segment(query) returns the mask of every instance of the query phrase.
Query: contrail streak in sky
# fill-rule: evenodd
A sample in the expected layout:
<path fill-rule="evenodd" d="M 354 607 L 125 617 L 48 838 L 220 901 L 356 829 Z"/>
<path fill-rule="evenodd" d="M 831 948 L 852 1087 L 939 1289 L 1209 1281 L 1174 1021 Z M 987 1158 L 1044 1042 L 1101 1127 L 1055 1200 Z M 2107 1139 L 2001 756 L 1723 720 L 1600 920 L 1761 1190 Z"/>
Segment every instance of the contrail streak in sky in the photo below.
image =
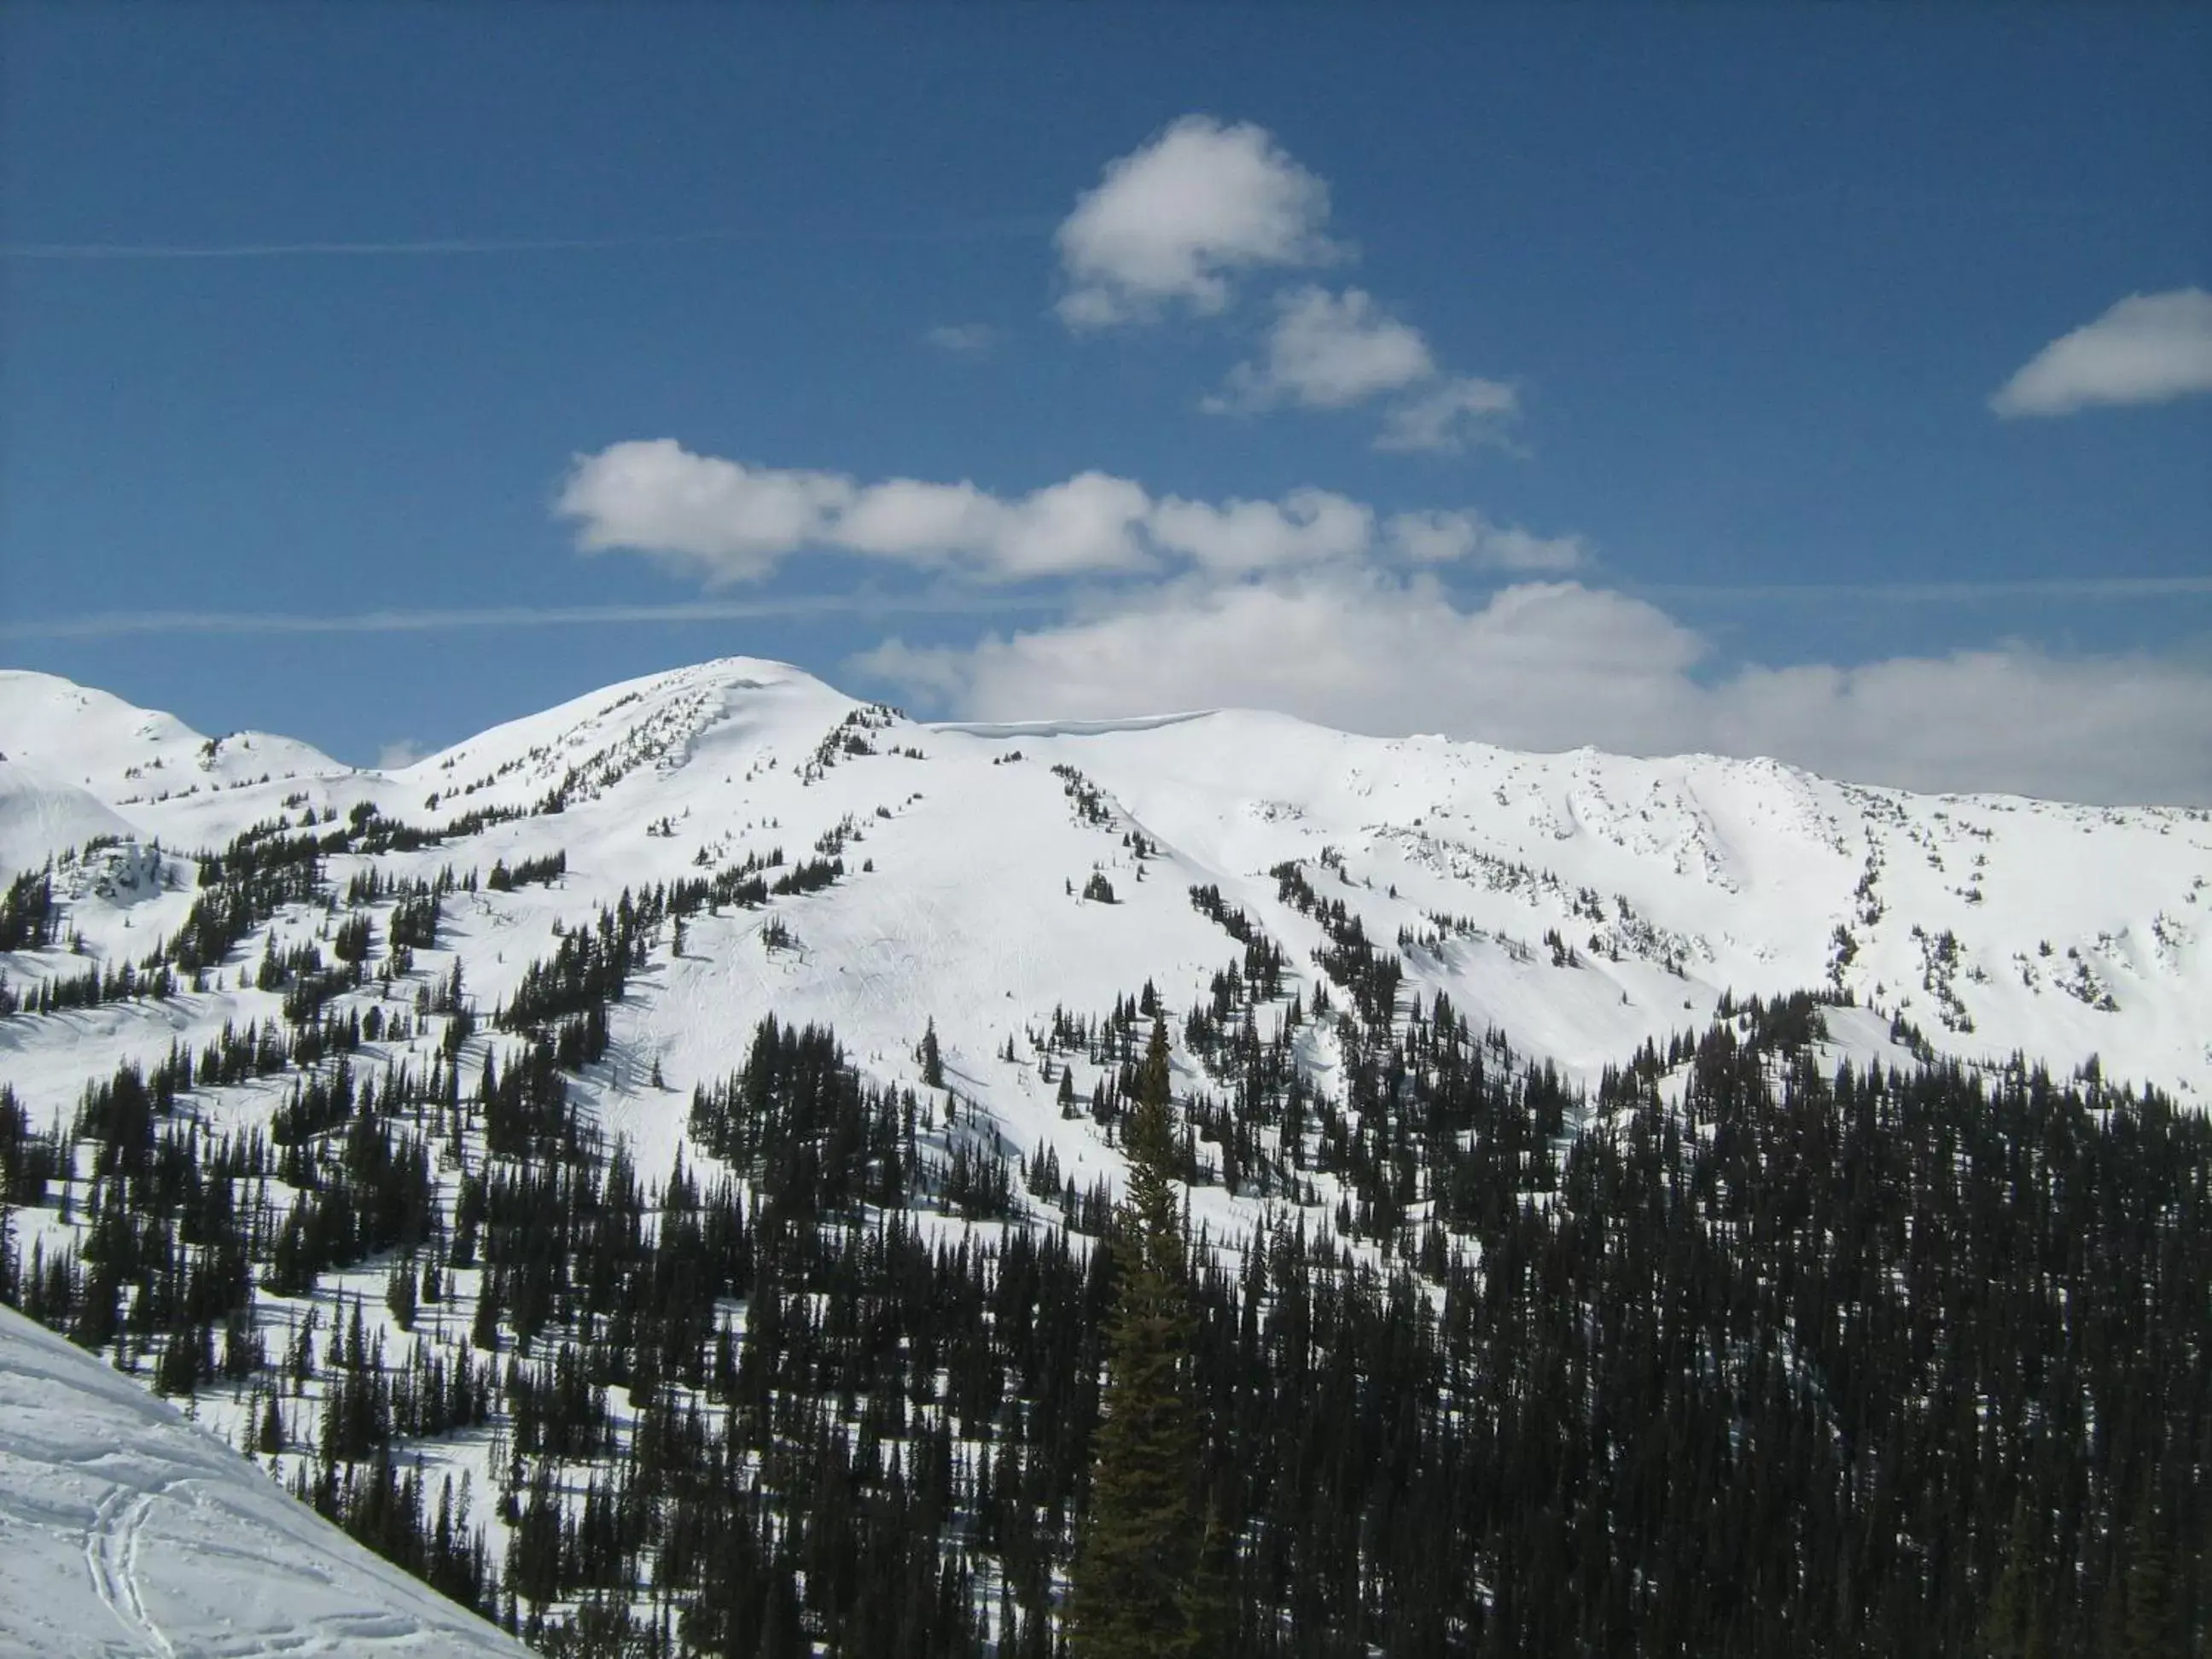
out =
<path fill-rule="evenodd" d="M 2127 600 L 2212 595 L 2212 576 L 2172 576 L 2169 577 L 2102 577 L 1914 582 L 1771 584 L 1622 583 L 1623 589 L 1641 596 L 1659 598 L 1826 602 L 1854 599 L 1908 602 L 1969 604 L 2006 599 L 2055 600 Z"/>
<path fill-rule="evenodd" d="M 989 616 L 1056 611 L 1065 608 L 1068 596 L 1026 596 L 998 592 L 944 592 L 902 597 L 868 593 L 799 595 L 776 599 L 636 605 L 388 610 L 325 615 L 224 611 L 104 612 L 0 623 L 0 640 L 91 639 L 148 635 L 339 635 L 683 623 L 836 616 Z M 2212 596 L 2212 576 L 2060 579 L 1989 582 L 1771 585 L 1622 584 L 1622 591 L 1649 598 L 1791 602 L 1848 599 L 1957 604 L 1996 600 L 2119 601 Z"/>
<path fill-rule="evenodd" d="M 82 639 L 177 634 L 300 635 L 405 633 L 605 625 L 690 623 L 825 616 L 969 615 L 1015 613 L 1056 609 L 1058 604 L 999 594 L 956 594 L 893 598 L 862 594 L 803 596 L 778 599 L 638 605 L 385 611 L 326 615 L 220 611 L 114 612 L 0 623 L 0 640 Z"/>
<path fill-rule="evenodd" d="M 275 259 L 302 258 L 466 257 L 504 254 L 676 248 L 769 240 L 912 242 L 956 241 L 1048 234 L 1054 222 L 1048 220 L 1007 220 L 910 229 L 828 229 L 787 227 L 630 236 L 535 238 L 451 238 L 380 240 L 331 240 L 197 244 L 181 243 L 40 242 L 0 244 L 0 258 L 26 261 L 164 261 Z"/>

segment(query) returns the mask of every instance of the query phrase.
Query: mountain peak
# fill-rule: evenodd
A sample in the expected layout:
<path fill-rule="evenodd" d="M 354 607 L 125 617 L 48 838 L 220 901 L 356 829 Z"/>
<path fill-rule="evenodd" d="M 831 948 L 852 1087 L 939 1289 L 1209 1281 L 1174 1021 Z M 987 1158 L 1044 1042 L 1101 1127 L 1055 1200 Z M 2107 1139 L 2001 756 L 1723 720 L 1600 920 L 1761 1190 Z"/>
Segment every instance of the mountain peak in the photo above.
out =
<path fill-rule="evenodd" d="M 706 929 L 732 962 L 669 968 L 677 1004 L 640 1003 L 641 1037 L 710 1070 L 729 1028 L 687 1029 L 684 998 L 763 1012 L 789 999 L 894 1052 L 935 1009 L 949 1021 L 980 984 L 994 988 L 983 1044 L 1060 1000 L 1105 1000 L 1152 977 L 1177 1006 L 1201 994 L 1221 945 L 1182 896 L 1212 886 L 1302 963 L 1321 945 L 1311 921 L 1279 897 L 1283 868 L 1317 872 L 1372 941 L 1398 940 L 1409 990 L 1439 993 L 1577 1073 L 1706 1015 L 1723 997 L 1826 987 L 1901 1015 L 1960 1059 L 2001 1059 L 2016 1048 L 2063 1072 L 2088 1060 L 2189 1097 L 2212 1093 L 2212 1066 L 2191 1011 L 2212 1003 L 2212 954 L 2201 941 L 2212 876 L 2212 813 L 2079 807 L 1996 797 L 1923 797 L 1835 782 L 1771 760 L 1519 753 L 1475 742 L 1359 737 L 1259 710 L 1188 711 L 1125 719 L 910 722 L 775 659 L 730 656 L 634 678 L 496 726 L 398 771 L 353 771 L 289 740 L 246 734 L 211 743 L 168 718 L 44 675 L 0 679 L 8 863 L 19 869 L 99 834 L 211 851 L 256 823 L 339 820 L 367 806 L 439 846 L 428 868 L 563 856 L 567 874 L 555 892 L 491 905 L 482 924 L 496 960 L 466 963 L 470 981 L 493 997 L 562 926 L 636 884 L 692 882 L 750 859 L 842 856 L 845 876 L 789 918 L 810 951 L 771 963 Z M 188 871 L 158 902 L 133 890 L 131 927 L 175 927 L 190 904 Z M 144 945 L 89 901 L 77 923 L 94 949 L 143 956 Z M 1071 902 L 1095 884 L 1115 895 L 1110 910 Z M 62 749 L 94 759 L 56 775 Z M 1582 978 L 1550 977 L 1571 953 Z"/>
<path fill-rule="evenodd" d="M 112 801 L 239 787 L 349 770 L 330 756 L 296 739 L 248 730 L 209 738 L 167 712 L 140 708 L 111 693 L 35 671 L 0 669 L 0 752 L 58 783 L 71 784 Z"/>

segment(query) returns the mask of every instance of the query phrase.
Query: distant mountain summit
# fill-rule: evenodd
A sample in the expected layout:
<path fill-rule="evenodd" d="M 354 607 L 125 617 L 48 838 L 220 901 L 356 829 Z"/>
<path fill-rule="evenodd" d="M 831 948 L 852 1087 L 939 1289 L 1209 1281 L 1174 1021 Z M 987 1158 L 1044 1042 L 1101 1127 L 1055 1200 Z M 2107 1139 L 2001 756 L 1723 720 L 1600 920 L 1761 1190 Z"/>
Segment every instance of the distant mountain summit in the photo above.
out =
<path fill-rule="evenodd" d="M 61 784 L 77 786 L 110 802 L 161 799 L 192 791 L 278 782 L 306 774 L 342 772 L 349 769 L 305 743 L 259 732 L 240 732 L 213 738 L 197 732 L 168 714 L 140 708 L 111 695 L 63 678 L 28 671 L 0 670 L 0 752 Z"/>

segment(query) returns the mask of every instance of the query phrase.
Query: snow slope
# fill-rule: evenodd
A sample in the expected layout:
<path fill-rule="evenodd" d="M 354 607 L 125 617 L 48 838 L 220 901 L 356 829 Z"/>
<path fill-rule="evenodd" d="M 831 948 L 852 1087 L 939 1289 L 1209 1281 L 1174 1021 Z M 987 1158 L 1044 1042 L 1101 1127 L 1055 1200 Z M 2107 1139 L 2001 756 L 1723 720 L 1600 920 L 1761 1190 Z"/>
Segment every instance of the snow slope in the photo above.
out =
<path fill-rule="evenodd" d="M 523 1653 L 520 1645 L 368 1552 L 282 1492 L 264 1474 L 128 1379 L 11 1310 L 0 1307 L 0 1654 L 63 1656 L 455 1655 Z"/>
<path fill-rule="evenodd" d="M 132 824 L 86 789 L 52 781 L 31 765 L 0 757 L 0 882 L 12 878 L 25 867 L 37 867 L 52 850 L 75 848 L 98 838 L 127 836 L 135 833 Z"/>
<path fill-rule="evenodd" d="M 1055 1010 L 1096 1018 L 1149 983 L 1178 1020 L 1244 949 L 1191 901 L 1206 886 L 1280 947 L 1307 1005 L 1327 981 L 1314 953 L 1328 939 L 1303 886 L 1403 963 L 1401 1001 L 1448 995 L 1462 1017 L 1587 1084 L 1647 1040 L 1705 1028 L 1724 997 L 1835 987 L 1862 1006 L 1829 1015 L 1831 1058 L 1905 1061 L 1890 1023 L 1899 1013 L 1938 1051 L 1972 1064 L 2021 1054 L 2067 1073 L 2096 1056 L 2107 1078 L 2155 1084 L 2187 1106 L 2212 1103 L 2212 814 L 2199 809 L 2104 809 L 1997 796 L 1917 796 L 1826 780 L 1766 761 L 1518 753 L 1434 738 L 1358 738 L 1262 712 L 1219 710 L 1128 721 L 920 725 L 780 664 L 740 658 L 621 684 L 487 732 L 399 771 L 354 771 L 280 738 L 209 743 L 173 720 L 41 675 L 0 674 L 0 875 L 52 862 L 65 944 L 0 954 L 12 990 L 146 962 L 185 921 L 204 854 L 256 825 L 336 835 L 364 811 L 438 834 L 414 850 L 327 854 L 324 901 L 285 908 L 197 988 L 0 1021 L 0 1078 L 39 1125 L 68 1117 L 89 1080 L 280 1015 L 283 995 L 253 984 L 264 953 L 331 941 L 349 883 L 461 878 L 412 966 L 337 997 L 332 1010 L 385 1017 L 354 1063 L 429 1065 L 440 1023 L 404 1018 L 458 969 L 477 1011 L 489 1015 L 570 930 L 645 884 L 700 880 L 759 860 L 770 878 L 834 855 L 843 871 L 830 884 L 664 925 L 612 1014 L 612 1048 L 572 1089 L 650 1178 L 701 1157 L 685 1133 L 692 1087 L 736 1071 L 761 1018 L 827 1022 L 872 1079 L 920 1087 L 921 1035 L 933 1024 L 965 1127 L 985 1124 L 1009 1155 L 1046 1146 L 1077 1187 L 1118 1180 L 1122 1161 L 1087 1114 L 1060 1109 L 1061 1079 L 1087 1098 L 1100 1075 L 1078 1046 L 1042 1064 Z M 152 1616 L 178 1651 L 258 1651 L 179 1638 L 203 1613 L 190 1573 L 120 1589 L 103 1528 L 144 1520 L 140 1551 L 188 1545 L 198 1486 L 163 1491 L 158 1461 L 72 1463 L 67 1409 L 37 1419 L 0 1395 L 0 1472 L 9 1483 L 0 1574 L 58 1588 L 0 1611 L 0 1641 L 44 1652 L 85 1631 L 123 1650 Z M 324 1528 L 233 1455 L 189 1442 L 276 1505 L 281 1521 L 237 1500 L 280 1573 Z M 289 1078 L 197 1088 L 190 1112 L 210 1128 L 265 1125 Z M 334 1651 L 382 1632 L 437 1649 L 425 1626 L 348 1625 L 309 1583 L 299 1628 Z M 126 1381 L 89 1362 L 82 1381 L 98 1410 L 190 1434 Z M 5 1387 L 31 1391 L 72 1352 L 6 1325 Z M 1272 1200 L 1195 1187 L 1192 1212 L 1217 1238 L 1262 1222 Z M 1317 1091 L 1334 1092 L 1341 1052 L 1328 1022 L 1312 1023 L 1297 1049 Z M 426 1478 L 496 1475 L 482 1438 L 432 1447 Z M 381 1262 L 328 1275 L 313 1301 L 332 1317 L 343 1296 L 381 1302 Z M 461 1291 L 410 1336 L 383 1327 L 395 1354 L 468 1329 Z M 250 1431 L 248 1402 L 216 1390 L 202 1398 L 204 1422 L 235 1444 Z M 483 1027 L 465 1044 L 461 1072 L 509 1062 L 518 1039 Z M 495 890 L 490 872 L 559 853 L 564 873 Z M 388 962 L 392 900 L 369 900 L 372 969 Z M 281 1342 L 308 1308 L 263 1296 L 264 1336 Z M 23 1211 L 20 1229 L 56 1249 L 70 1234 L 51 1210 Z M 1222 1088 L 1177 1053 L 1184 1091 Z M 243 1590 L 230 1617 L 263 1618 Z"/>
<path fill-rule="evenodd" d="M 1324 899 L 1342 899 L 1380 946 L 1401 940 L 1409 983 L 1584 1078 L 1650 1037 L 1702 1025 L 1721 997 L 1832 985 L 1915 1024 L 1938 1050 L 1972 1061 L 2021 1053 L 2066 1072 L 2087 1061 L 2200 1103 L 2212 1098 L 2212 816 L 2199 809 L 2107 809 L 1995 796 L 1920 796 L 1837 782 L 1764 760 L 1523 754 L 1433 738 L 1370 738 L 1243 710 L 1123 722 L 927 726 L 860 703 L 787 665 L 739 658 L 619 684 L 480 735 L 397 773 L 355 772 L 281 738 L 239 750 L 293 764 L 292 775 L 149 794 L 146 785 L 204 744 L 173 720 L 40 675 L 0 675 L 0 753 L 82 756 L 70 804 L 0 817 L 0 864 L 32 865 L 112 815 L 165 849 L 216 848 L 252 823 L 372 803 L 386 817 L 426 826 L 518 813 L 427 849 L 376 860 L 392 876 L 565 852 L 563 880 L 450 902 L 446 936 L 488 1010 L 569 924 L 637 884 L 693 878 L 777 848 L 793 862 L 839 843 L 848 874 L 828 890 L 701 921 L 636 981 L 603 1090 L 609 1114 L 646 1132 L 666 1103 L 639 1083 L 655 1059 L 673 1091 L 727 1070 L 762 1013 L 830 1020 L 872 1070 L 908 1078 L 914 1042 L 933 1018 L 969 1092 L 1026 1141 L 1048 1114 L 1023 1067 L 998 1056 L 1055 1007 L 1097 1013 L 1151 978 L 1173 1008 L 1188 1007 L 1237 947 L 1188 902 L 1193 884 L 1213 884 L 1277 939 L 1308 980 L 1321 928 L 1279 899 L 1273 866 L 1296 860 Z M 94 1066 L 267 1011 L 238 988 L 0 1026 L 0 1075 L 60 1106 Z M 119 884 L 111 868 L 132 849 L 106 851 L 107 878 L 70 872 L 70 921 L 96 957 L 140 957 L 189 910 L 190 864 L 137 851 L 143 881 Z M 15 982 L 83 966 L 57 951 L 0 958 Z M 795 949 L 765 951 L 758 937 L 772 915 L 792 929 Z M 1094 870 L 1113 884 L 1112 905 L 1079 897 Z M 341 884 L 366 860 L 338 856 L 328 873 Z"/>
<path fill-rule="evenodd" d="M 307 743 L 260 732 L 241 731 L 210 739 L 167 714 L 139 708 L 108 694 L 55 677 L 27 671 L 0 670 L 0 754 L 37 768 L 51 782 L 77 785 L 107 800 L 147 800 L 347 769 Z"/>

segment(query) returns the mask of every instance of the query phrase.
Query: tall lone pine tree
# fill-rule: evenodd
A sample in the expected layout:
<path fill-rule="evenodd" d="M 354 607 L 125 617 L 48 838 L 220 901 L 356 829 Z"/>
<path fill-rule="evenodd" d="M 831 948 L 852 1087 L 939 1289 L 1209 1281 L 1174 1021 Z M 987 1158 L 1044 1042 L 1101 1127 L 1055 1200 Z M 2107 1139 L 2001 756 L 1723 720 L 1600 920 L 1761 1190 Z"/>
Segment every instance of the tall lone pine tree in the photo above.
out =
<path fill-rule="evenodd" d="M 1194 1327 L 1179 1207 L 1170 1177 L 1176 1158 L 1165 1025 L 1156 1018 L 1141 1075 L 1138 1103 L 1126 1122 L 1125 1147 L 1130 1164 L 1128 1186 L 1115 1244 L 1121 1270 L 1108 1346 L 1107 1375 L 1088 1504 L 1071 1577 L 1068 1637 L 1071 1659 L 1146 1659 L 1198 1653 L 1205 1631 L 1200 1583 L 1204 1534 L 1199 1510 L 1200 1425 L 1188 1358 Z"/>

